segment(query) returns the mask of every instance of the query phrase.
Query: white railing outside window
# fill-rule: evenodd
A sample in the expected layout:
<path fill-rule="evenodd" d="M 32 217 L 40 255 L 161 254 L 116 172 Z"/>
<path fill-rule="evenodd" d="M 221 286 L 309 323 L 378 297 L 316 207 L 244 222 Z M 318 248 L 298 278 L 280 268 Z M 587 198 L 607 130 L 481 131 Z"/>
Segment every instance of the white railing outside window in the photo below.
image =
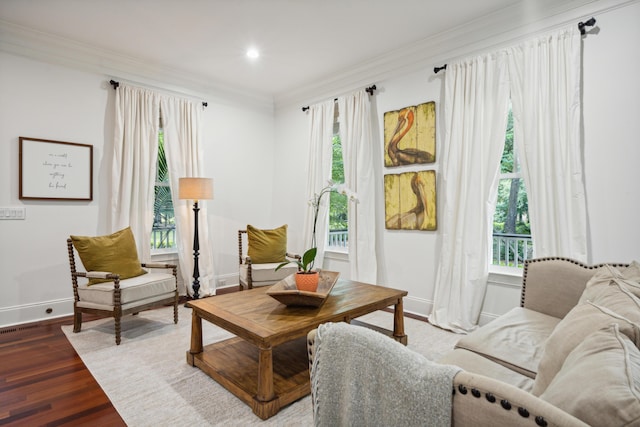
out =
<path fill-rule="evenodd" d="M 492 264 L 496 265 L 523 268 L 525 260 L 533 258 L 533 243 L 530 235 L 526 235 L 499 233 L 493 233 L 493 255 Z"/>
<path fill-rule="evenodd" d="M 327 246 L 330 248 L 339 248 L 344 250 L 348 249 L 348 230 L 330 230 L 329 233 Z"/>

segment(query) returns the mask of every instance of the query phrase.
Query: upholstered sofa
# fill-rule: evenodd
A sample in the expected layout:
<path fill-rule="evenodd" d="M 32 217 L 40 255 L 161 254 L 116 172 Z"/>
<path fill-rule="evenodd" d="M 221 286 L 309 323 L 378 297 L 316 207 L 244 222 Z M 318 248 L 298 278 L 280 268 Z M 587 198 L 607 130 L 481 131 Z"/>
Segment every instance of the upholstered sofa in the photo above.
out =
<path fill-rule="evenodd" d="M 454 349 L 436 363 L 442 365 L 453 365 L 461 369 L 452 378 L 451 426 L 585 426 L 623 426 L 640 425 L 640 310 L 640 263 L 588 266 L 566 258 L 541 258 L 527 261 L 524 270 L 520 306 L 461 338 Z M 319 362 L 316 331 L 309 333 L 309 351 L 311 364 Z M 388 339 L 381 348 L 370 348 L 372 352 L 381 351 L 393 353 L 409 350 Z M 388 367 L 382 364 L 376 368 L 386 375 L 397 376 L 397 383 L 404 383 L 412 373 L 404 371 L 386 372 Z M 312 383 L 316 387 L 321 378 L 315 378 L 312 368 Z M 359 396 L 343 396 L 346 400 L 363 398 Z"/>

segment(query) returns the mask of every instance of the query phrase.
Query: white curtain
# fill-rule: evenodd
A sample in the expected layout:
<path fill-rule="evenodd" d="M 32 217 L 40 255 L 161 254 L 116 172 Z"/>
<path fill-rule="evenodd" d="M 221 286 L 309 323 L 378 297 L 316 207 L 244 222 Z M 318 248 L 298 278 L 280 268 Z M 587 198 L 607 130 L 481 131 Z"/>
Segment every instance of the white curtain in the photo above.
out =
<path fill-rule="evenodd" d="M 194 223 L 193 200 L 178 200 L 179 177 L 203 177 L 203 172 L 201 151 L 201 132 L 200 128 L 201 104 L 194 101 L 172 97 L 162 97 L 161 104 L 165 149 L 169 171 L 170 184 L 177 228 L 179 261 L 184 282 L 187 286 L 189 295 L 193 295 L 192 278 L 194 262 L 193 252 L 194 230 Z M 199 231 L 199 270 L 200 296 L 207 296 L 215 293 L 212 250 L 209 235 L 206 201 L 199 201 L 198 225 Z"/>
<path fill-rule="evenodd" d="M 448 64 L 445 81 L 444 118 L 445 126 L 442 165 L 442 188 L 444 203 L 442 214 L 442 246 L 436 279 L 433 310 L 429 318 L 431 323 L 456 332 L 470 331 L 476 327 L 486 290 L 487 282 L 493 216 L 495 207 L 500 161 L 503 150 L 508 109 L 509 92 L 506 59 L 502 52 Z"/>
<path fill-rule="evenodd" d="M 121 84 L 116 91 L 115 106 L 115 124 L 112 173 L 112 187 L 110 224 L 112 232 L 130 226 L 135 238 L 140 259 L 144 262 L 150 260 L 150 239 L 153 222 L 154 188 L 158 150 L 158 134 L 160 97 L 152 91 Z"/>
<path fill-rule="evenodd" d="M 520 148 L 519 154 L 528 197 L 531 231 L 536 257 L 561 255 L 587 262 L 587 232 L 586 205 L 580 142 L 581 120 L 581 36 L 578 29 L 573 26 L 568 29 L 530 41 L 509 50 L 509 71 L 512 82 L 512 97 L 514 124 L 514 137 Z"/>
<path fill-rule="evenodd" d="M 352 94 L 338 98 L 338 108 L 340 119 L 340 132 L 343 151 L 345 186 L 357 195 L 358 202 L 349 201 L 348 209 L 349 231 L 348 239 L 349 245 L 350 279 L 375 284 L 377 280 L 376 240 L 375 231 L 375 180 L 373 156 L 374 145 L 372 138 L 370 98 L 364 89 Z"/>
<path fill-rule="evenodd" d="M 332 158 L 332 144 L 335 104 L 333 100 L 310 106 L 309 114 L 310 118 L 309 147 L 309 161 L 307 190 L 308 200 L 312 200 L 315 194 L 319 194 L 331 178 Z M 322 198 L 319 208 L 316 226 L 316 239 L 317 253 L 315 267 L 321 267 L 323 264 L 328 226 L 328 216 L 329 196 L 325 194 Z M 306 217 L 303 237 L 305 250 L 311 248 L 315 208 L 309 203 Z"/>

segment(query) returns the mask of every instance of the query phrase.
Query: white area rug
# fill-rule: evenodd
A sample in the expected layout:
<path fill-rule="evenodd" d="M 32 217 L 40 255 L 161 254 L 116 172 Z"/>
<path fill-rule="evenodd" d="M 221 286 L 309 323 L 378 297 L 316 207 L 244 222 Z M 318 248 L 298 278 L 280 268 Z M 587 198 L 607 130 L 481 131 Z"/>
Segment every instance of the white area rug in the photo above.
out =
<path fill-rule="evenodd" d="M 186 353 L 190 346 L 191 310 L 180 305 L 179 324 L 173 324 L 172 307 L 143 312 L 136 316 L 125 316 L 122 321 L 122 341 L 120 346 L 115 345 L 113 319 L 102 319 L 84 323 L 80 333 L 74 334 L 71 326 L 63 326 L 62 330 L 128 426 L 172 426 L 179 425 L 212 426 L 222 425 L 227 426 L 313 426 L 311 400 L 308 396 L 284 408 L 275 416 L 263 421 L 254 414 L 250 408 L 199 369 L 186 364 Z M 435 360 L 451 349 L 460 336 L 434 327 L 424 322 L 405 318 L 405 328 L 409 341 L 409 347 L 431 359 Z M 231 337 L 230 333 L 203 320 L 203 341 L 205 345 Z M 390 330 L 393 324 L 393 314 L 379 311 L 358 319 Z"/>

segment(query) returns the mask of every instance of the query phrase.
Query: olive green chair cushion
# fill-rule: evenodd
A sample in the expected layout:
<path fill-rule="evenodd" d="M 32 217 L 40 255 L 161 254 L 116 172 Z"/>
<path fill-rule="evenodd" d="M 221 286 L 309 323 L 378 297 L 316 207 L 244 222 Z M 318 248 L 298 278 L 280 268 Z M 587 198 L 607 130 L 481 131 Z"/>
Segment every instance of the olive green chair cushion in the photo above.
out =
<path fill-rule="evenodd" d="M 257 264 L 286 262 L 287 228 L 286 224 L 278 228 L 267 230 L 259 229 L 251 225 L 247 225 L 248 247 L 247 255 L 251 258 L 252 263 Z"/>
<path fill-rule="evenodd" d="M 120 275 L 121 280 L 139 276 L 148 273 L 141 266 L 138 256 L 135 240 L 131 229 L 128 227 L 109 235 L 93 237 L 81 236 L 70 236 L 70 237 L 86 271 L 93 271 L 108 272 Z M 88 285 L 112 281 L 107 279 L 100 279 L 90 278 Z"/>

